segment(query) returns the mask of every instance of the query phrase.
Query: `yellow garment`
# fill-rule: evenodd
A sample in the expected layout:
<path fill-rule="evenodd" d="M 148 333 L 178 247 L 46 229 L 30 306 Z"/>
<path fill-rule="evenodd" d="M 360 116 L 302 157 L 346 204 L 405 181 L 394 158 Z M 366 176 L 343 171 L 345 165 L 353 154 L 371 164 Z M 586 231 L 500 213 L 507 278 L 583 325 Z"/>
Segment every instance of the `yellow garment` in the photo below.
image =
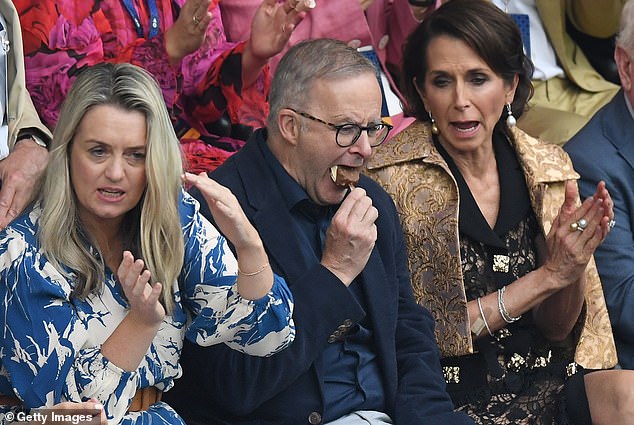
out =
<path fill-rule="evenodd" d="M 625 0 L 537 0 L 536 5 L 544 27 L 558 60 L 559 65 L 563 68 L 567 81 L 563 84 L 549 80 L 549 85 L 537 89 L 535 96 L 528 102 L 530 107 L 518 122 L 519 126 L 531 135 L 552 143 L 563 144 L 583 126 L 595 112 L 608 102 L 620 90 L 618 86 L 604 79 L 592 66 L 580 48 L 566 32 L 566 14 L 578 30 L 592 36 L 606 38 L 615 34 L 618 29 L 620 14 Z M 533 81 L 537 86 L 541 82 Z"/>
<path fill-rule="evenodd" d="M 608 90 L 592 92 L 581 89 L 569 80 L 555 77 L 545 81 L 533 80 L 535 94 L 529 103 L 529 107 L 518 121 L 518 126 L 530 134 L 540 138 L 544 141 L 561 145 L 570 139 L 587 124 L 589 120 L 597 111 L 611 100 L 618 91 L 618 86 L 614 85 Z"/>
<path fill-rule="evenodd" d="M 382 185 L 395 201 L 401 220 L 406 242 L 413 289 L 417 301 L 429 309 L 436 320 L 436 338 L 443 357 L 464 355 L 474 352 L 469 327 L 465 291 L 461 267 L 458 230 L 459 197 L 457 185 L 445 161 L 433 145 L 429 123 L 415 122 L 389 142 L 378 147 L 367 167 L 367 174 Z M 515 130 L 515 148 L 526 179 L 531 204 L 545 236 L 564 201 L 564 187 L 567 180 L 579 179 L 566 153 L 558 146 L 544 143 L 519 130 Z M 585 307 L 576 325 L 583 327 L 576 348 L 575 361 L 586 369 L 603 369 L 613 367 L 617 361 L 612 331 L 598 274 L 593 259 L 586 270 Z"/>

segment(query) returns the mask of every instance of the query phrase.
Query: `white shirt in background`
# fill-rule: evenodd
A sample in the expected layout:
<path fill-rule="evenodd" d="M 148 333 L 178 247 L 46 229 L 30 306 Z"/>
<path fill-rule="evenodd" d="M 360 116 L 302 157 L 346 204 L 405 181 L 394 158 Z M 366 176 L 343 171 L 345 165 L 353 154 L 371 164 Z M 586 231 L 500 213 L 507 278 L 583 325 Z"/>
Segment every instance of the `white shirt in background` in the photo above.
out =
<path fill-rule="evenodd" d="M 530 32 L 531 59 L 535 67 L 535 70 L 532 78 L 536 80 L 547 80 L 554 77 L 561 77 L 565 75 L 563 69 L 558 65 L 556 56 L 553 48 L 549 41 L 537 9 L 535 0 L 493 0 L 493 3 L 502 10 L 510 14 L 525 14 L 529 16 Z"/>

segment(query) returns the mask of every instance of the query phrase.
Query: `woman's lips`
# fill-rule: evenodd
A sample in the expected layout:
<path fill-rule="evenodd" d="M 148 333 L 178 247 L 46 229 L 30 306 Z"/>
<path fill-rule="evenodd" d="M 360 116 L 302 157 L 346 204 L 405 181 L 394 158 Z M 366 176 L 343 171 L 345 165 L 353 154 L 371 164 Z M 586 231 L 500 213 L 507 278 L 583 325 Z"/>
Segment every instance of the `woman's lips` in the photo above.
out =
<path fill-rule="evenodd" d="M 110 188 L 101 188 L 97 189 L 98 194 L 103 198 L 107 200 L 117 200 L 121 198 L 122 198 L 125 193 L 124 191 L 118 189 Z"/>

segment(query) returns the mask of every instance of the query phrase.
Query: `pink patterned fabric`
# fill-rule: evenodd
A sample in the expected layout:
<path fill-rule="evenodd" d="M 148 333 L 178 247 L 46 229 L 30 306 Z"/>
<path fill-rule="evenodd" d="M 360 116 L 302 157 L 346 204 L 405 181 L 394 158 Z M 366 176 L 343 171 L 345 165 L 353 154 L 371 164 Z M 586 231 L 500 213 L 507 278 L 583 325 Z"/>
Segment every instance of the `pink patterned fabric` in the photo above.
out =
<path fill-rule="evenodd" d="M 26 82 L 36 108 L 44 123 L 53 129 L 63 101 L 77 75 L 83 68 L 103 61 L 132 63 L 147 69 L 158 81 L 179 135 L 184 134 L 190 126 L 204 136 L 210 136 L 210 124 L 220 119 L 226 111 L 233 122 L 256 127 L 264 125 L 268 111 L 266 100 L 269 86 L 267 69 L 258 82 L 244 89 L 241 84 L 243 43 L 230 43 L 226 39 L 218 4 L 212 4 L 212 17 L 202 46 L 195 52 L 187 56 L 176 66 L 171 66 L 165 47 L 164 33 L 175 21 L 185 0 L 156 0 L 160 21 L 159 34 L 152 38 L 139 38 L 131 18 L 121 0 L 14 0 L 22 25 L 25 52 Z M 145 34 L 149 26 L 149 13 L 145 0 L 135 1 Z"/>

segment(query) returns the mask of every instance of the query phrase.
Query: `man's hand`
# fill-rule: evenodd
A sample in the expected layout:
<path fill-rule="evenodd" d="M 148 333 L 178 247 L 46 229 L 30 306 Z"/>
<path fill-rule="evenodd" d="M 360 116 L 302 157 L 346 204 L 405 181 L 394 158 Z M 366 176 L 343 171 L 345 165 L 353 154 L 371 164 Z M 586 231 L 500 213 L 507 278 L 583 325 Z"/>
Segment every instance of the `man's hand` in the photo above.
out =
<path fill-rule="evenodd" d="M 365 190 L 357 187 L 353 189 L 343 202 L 335 215 L 326 233 L 326 239 L 321 264 L 332 272 L 347 286 L 351 284 L 355 277 L 359 275 L 366 265 L 376 241 L 377 237 L 377 230 L 375 222 L 378 217 L 378 211 L 372 204 L 372 200 L 367 196 Z"/>
<path fill-rule="evenodd" d="M 31 140 L 21 140 L 15 144 L 13 151 L 0 162 L 0 229 L 8 225 L 15 217 L 19 215 L 34 197 L 39 186 L 48 162 L 48 151 Z"/>

